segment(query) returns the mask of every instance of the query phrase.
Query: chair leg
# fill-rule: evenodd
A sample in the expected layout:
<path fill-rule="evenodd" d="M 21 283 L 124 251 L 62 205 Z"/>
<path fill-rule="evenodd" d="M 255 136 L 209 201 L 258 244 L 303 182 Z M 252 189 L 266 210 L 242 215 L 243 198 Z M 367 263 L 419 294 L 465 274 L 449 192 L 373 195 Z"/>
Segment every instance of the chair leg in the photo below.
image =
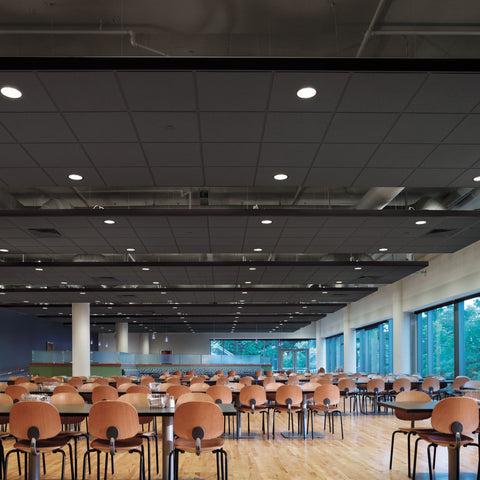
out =
<path fill-rule="evenodd" d="M 417 456 L 418 448 L 418 444 L 421 439 L 420 437 L 416 439 L 415 443 L 414 456 L 414 460 L 412 476 L 412 480 L 415 480 L 416 470 Z"/>

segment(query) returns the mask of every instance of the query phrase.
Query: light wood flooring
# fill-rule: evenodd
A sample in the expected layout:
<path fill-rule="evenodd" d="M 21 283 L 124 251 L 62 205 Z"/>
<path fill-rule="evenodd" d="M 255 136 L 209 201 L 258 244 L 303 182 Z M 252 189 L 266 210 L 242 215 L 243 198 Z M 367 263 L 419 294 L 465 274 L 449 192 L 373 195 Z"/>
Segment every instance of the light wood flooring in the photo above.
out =
<path fill-rule="evenodd" d="M 404 422 L 398 420 L 392 415 L 345 415 L 344 420 L 345 439 L 341 440 L 340 425 L 337 418 L 335 435 L 329 434 L 327 429 L 327 438 L 313 439 L 286 439 L 277 433 L 287 429 L 286 414 L 276 416 L 277 438 L 268 440 L 261 435 L 261 418 L 258 414 L 252 417 L 251 430 L 260 434 L 256 439 L 225 440 L 225 448 L 229 456 L 229 479 L 256 480 L 261 478 L 272 480 L 342 479 L 349 480 L 365 480 L 378 479 L 407 480 L 406 445 L 406 437 L 400 434 L 396 436 L 393 467 L 390 472 L 389 467 L 390 440 L 392 431 L 400 426 L 406 426 Z M 180 478 L 216 480 L 215 456 L 209 452 L 198 457 L 190 454 L 180 455 Z M 116 456 L 114 477 L 109 472 L 109 478 L 134 480 L 138 478 L 138 456 L 123 453 Z M 475 446 L 461 449 L 461 471 L 476 473 L 478 463 L 478 450 Z M 60 455 L 51 454 L 47 456 L 47 478 L 60 479 Z M 438 448 L 437 461 L 437 472 L 447 472 L 447 452 L 445 448 Z M 426 445 L 423 441 L 421 445 L 417 472 L 428 472 Z M 11 455 L 7 480 L 15 480 L 19 479 L 15 458 Z M 315 422 L 315 430 L 323 432 L 323 417 L 317 416 Z M 96 480 L 96 462 L 94 460 L 92 474 L 86 478 Z M 4 440 L 6 453 L 12 446 L 12 440 Z M 79 451 L 83 457 L 85 441 L 81 439 Z M 66 479 L 70 479 L 70 474 L 67 456 Z M 246 417 L 241 426 L 246 432 Z M 418 425 L 430 426 L 428 420 Z M 79 463 L 79 473 L 81 479 L 81 457 Z M 152 466 L 154 466 L 154 457 L 152 453 Z M 159 478 L 155 473 L 151 478 Z"/>

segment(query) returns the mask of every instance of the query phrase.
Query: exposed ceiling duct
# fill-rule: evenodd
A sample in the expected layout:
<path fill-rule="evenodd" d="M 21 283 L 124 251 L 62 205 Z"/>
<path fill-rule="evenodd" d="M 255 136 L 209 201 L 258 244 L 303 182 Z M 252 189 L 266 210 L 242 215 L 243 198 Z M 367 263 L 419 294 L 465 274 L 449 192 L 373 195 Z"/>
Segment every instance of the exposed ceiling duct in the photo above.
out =
<path fill-rule="evenodd" d="M 359 202 L 354 209 L 361 210 L 374 209 L 378 210 L 382 210 L 404 190 L 404 187 L 371 187 Z"/>

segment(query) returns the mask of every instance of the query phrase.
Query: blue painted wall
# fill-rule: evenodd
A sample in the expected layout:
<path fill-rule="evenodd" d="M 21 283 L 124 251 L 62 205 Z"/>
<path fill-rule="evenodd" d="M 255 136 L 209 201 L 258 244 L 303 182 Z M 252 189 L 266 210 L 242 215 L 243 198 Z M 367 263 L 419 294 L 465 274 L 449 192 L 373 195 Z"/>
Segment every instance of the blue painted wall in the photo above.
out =
<path fill-rule="evenodd" d="M 71 350 L 72 346 L 72 341 L 71 326 L 67 326 L 35 317 L 30 315 L 25 315 L 8 309 L 0 308 L 0 374 L 9 371 L 16 369 L 26 368 L 32 360 L 32 350 L 46 350 L 46 341 L 54 343 L 54 350 Z"/>

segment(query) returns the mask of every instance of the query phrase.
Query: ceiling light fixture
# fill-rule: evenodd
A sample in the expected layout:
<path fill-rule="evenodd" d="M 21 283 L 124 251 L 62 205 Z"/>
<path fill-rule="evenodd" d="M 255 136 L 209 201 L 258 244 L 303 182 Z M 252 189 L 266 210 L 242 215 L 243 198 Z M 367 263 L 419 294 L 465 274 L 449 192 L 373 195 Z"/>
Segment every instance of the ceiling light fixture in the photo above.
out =
<path fill-rule="evenodd" d="M 274 175 L 274 177 L 273 178 L 278 181 L 283 181 L 287 179 L 288 177 L 288 175 L 281 173 Z"/>
<path fill-rule="evenodd" d="M 266 219 L 265 219 L 261 221 L 262 224 L 267 225 L 272 224 L 272 220 Z"/>
<path fill-rule="evenodd" d="M 256 267 L 249 267 L 250 272 L 251 271 L 255 271 L 256 269 Z"/>
<path fill-rule="evenodd" d="M 8 253 L 9 251 L 8 249 L 2 248 L 0 250 L 1 253 Z"/>
<path fill-rule="evenodd" d="M 104 220 L 104 223 L 110 225 L 116 224 L 115 223 L 115 221 L 111 219 L 108 219 Z"/>
<path fill-rule="evenodd" d="M 388 248 L 382 247 L 383 248 L 379 248 L 380 253 L 381 252 L 384 252 L 388 251 Z"/>
<path fill-rule="evenodd" d="M 315 88 L 311 87 L 302 87 L 304 88 L 300 88 L 297 92 L 297 96 L 302 99 L 308 99 L 313 98 L 316 94 L 317 93 Z"/>
<path fill-rule="evenodd" d="M 419 220 L 414 223 L 417 225 L 425 225 L 427 222 L 424 220 Z"/>
<path fill-rule="evenodd" d="M 261 252 L 264 250 L 261 248 L 254 248 L 254 251 L 257 252 Z"/>
<path fill-rule="evenodd" d="M 83 176 L 78 174 L 73 173 L 68 175 L 68 178 L 73 181 L 79 181 L 83 180 Z"/>
<path fill-rule="evenodd" d="M 355 269 L 353 270 L 362 270 L 362 267 L 358 266 L 353 268 Z"/>
<path fill-rule="evenodd" d="M 18 89 L 14 87 L 6 86 L 5 86 L 0 89 L 1 94 L 8 98 L 15 99 L 21 98 L 22 96 L 22 92 Z"/>
<path fill-rule="evenodd" d="M 43 271 L 43 268 L 39 267 L 35 268 L 36 271 Z"/>
<path fill-rule="evenodd" d="M 135 248 L 126 248 L 126 251 L 131 252 L 135 252 Z"/>
<path fill-rule="evenodd" d="M 477 176 L 473 178 L 473 181 L 478 182 L 480 182 L 480 176 Z"/>

